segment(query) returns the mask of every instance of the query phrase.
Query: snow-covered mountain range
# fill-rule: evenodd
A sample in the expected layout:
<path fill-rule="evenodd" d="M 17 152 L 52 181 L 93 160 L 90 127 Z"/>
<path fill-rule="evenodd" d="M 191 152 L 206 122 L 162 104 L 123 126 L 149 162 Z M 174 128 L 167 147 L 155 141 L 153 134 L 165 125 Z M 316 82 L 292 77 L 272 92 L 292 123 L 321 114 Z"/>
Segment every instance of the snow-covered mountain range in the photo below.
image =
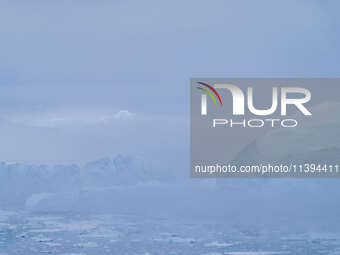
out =
<path fill-rule="evenodd" d="M 89 162 L 82 166 L 73 164 L 71 165 L 35 165 L 19 163 L 12 163 L 0 162 L 0 206 L 17 205 L 24 204 L 27 199 L 33 194 L 54 193 L 77 192 L 88 189 L 102 189 L 113 186 L 134 185 L 144 183 L 171 182 L 179 178 L 180 174 L 175 174 L 176 170 L 168 171 L 166 166 L 162 166 L 139 157 L 118 155 L 113 157 L 108 157 Z"/>

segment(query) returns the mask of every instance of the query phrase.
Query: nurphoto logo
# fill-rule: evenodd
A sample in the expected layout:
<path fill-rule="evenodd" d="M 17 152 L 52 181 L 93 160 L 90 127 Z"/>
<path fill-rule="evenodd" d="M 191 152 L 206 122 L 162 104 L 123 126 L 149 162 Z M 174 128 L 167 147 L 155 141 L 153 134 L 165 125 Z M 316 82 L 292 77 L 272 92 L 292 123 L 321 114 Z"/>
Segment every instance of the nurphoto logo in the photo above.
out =
<path fill-rule="evenodd" d="M 259 109 L 254 106 L 254 95 L 252 87 L 248 87 L 245 92 L 240 88 L 233 84 L 228 84 L 220 83 L 210 84 L 202 82 L 197 82 L 197 84 L 202 85 L 196 88 L 203 92 L 201 95 L 201 116 L 208 116 L 207 96 L 209 96 L 214 104 L 218 106 L 217 98 L 221 107 L 232 107 L 232 115 L 241 116 L 245 115 L 245 106 L 250 113 L 257 116 L 269 116 L 277 112 L 279 107 L 279 112 L 281 116 L 287 116 L 287 106 L 292 105 L 304 115 L 307 116 L 311 116 L 312 114 L 304 104 L 305 104 L 311 100 L 311 93 L 308 89 L 299 87 L 271 87 L 271 105 L 264 109 Z M 218 118 L 213 118 L 212 123 L 213 128 L 227 125 L 231 127 L 239 126 L 240 127 L 256 127 L 254 128 L 264 127 L 267 122 L 272 128 L 278 125 L 281 127 L 296 127 L 299 122 L 295 119 L 280 119 L 270 118 L 262 119 L 258 118 L 246 119 L 236 121 L 232 119 Z M 224 92 L 231 93 L 232 97 L 232 106 L 227 102 L 224 106 L 220 95 Z"/>

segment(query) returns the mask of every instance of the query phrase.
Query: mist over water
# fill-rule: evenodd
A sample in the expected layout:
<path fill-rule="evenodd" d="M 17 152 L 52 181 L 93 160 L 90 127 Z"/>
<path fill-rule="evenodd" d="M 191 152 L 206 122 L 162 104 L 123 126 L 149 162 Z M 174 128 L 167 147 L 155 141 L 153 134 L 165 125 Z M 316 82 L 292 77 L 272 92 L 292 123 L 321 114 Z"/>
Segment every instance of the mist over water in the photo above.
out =
<path fill-rule="evenodd" d="M 339 179 L 190 179 L 189 163 L 190 77 L 339 77 L 339 1 L 235 1 L 186 1 L 65 1 L 61 0 L 39 1 L 19 1 L 1 1 L 0 14 L 0 230 L 0 255 L 35 255 L 40 254 L 73 255 L 273 255 L 281 254 L 302 255 L 340 255 Z M 226 159 L 236 164 L 241 162 L 256 163 L 262 158 L 272 162 L 323 160 L 332 164 L 339 162 L 340 155 L 338 86 L 326 88 L 316 82 L 317 92 L 312 92 L 311 111 L 318 126 L 298 121 L 305 132 L 275 130 L 266 134 L 260 132 L 249 142 L 251 135 L 234 136 L 226 129 Z M 253 90 L 255 107 L 262 99 L 255 94 L 263 92 L 264 100 L 270 99 L 270 91 L 260 85 Z M 224 94 L 223 103 L 231 103 L 231 95 Z"/>
<path fill-rule="evenodd" d="M 234 179 L 204 180 L 184 178 L 163 178 L 167 174 L 176 175 L 172 173 L 161 173 L 162 169 L 147 168 L 144 160 L 121 156 L 91 162 L 82 167 L 74 165 L 53 167 L 16 164 L 10 165 L 3 163 L 1 169 L 0 251 L 5 254 L 35 254 L 39 253 L 60 254 L 233 254 L 323 254 L 340 250 L 339 219 L 339 202 L 338 180 L 268 179 Z M 183 172 L 177 171 L 178 177 Z"/>

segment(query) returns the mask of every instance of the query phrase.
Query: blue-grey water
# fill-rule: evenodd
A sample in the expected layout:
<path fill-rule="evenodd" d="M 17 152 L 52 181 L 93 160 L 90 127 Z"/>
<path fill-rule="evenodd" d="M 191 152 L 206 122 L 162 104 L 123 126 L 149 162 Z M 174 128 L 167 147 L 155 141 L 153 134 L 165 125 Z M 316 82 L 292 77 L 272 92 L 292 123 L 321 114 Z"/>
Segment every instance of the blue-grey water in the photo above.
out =
<path fill-rule="evenodd" d="M 233 255 L 308 254 L 340 254 L 340 234 L 334 233 L 291 233 L 272 230 L 268 231 L 254 228 L 243 228 L 233 227 L 219 223 L 181 221 L 176 221 L 163 218 L 148 218 L 131 215 L 82 215 L 62 213 L 58 214 L 33 214 L 22 212 L 6 212 L 2 211 L 0 219 L 0 255 L 15 254 L 21 255 L 52 254 L 77 255 L 112 254 L 116 255 L 133 254 L 147 255 L 160 254 L 191 254 L 214 255 L 229 254 Z"/>

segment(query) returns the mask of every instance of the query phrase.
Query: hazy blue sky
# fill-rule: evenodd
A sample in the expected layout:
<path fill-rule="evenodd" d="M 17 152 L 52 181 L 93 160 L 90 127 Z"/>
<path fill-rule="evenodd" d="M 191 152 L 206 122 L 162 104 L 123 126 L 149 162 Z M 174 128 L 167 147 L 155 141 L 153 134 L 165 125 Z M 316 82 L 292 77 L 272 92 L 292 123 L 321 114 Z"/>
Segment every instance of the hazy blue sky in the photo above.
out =
<path fill-rule="evenodd" d="M 188 158 L 189 124 L 189 77 L 292 76 L 338 76 L 339 42 L 339 1 L 226 1 L 67 1 L 60 0 L 40 1 L 0 1 L 0 160 L 51 163 L 80 162 L 118 153 L 136 154 L 147 157 L 165 158 L 184 162 Z"/>

